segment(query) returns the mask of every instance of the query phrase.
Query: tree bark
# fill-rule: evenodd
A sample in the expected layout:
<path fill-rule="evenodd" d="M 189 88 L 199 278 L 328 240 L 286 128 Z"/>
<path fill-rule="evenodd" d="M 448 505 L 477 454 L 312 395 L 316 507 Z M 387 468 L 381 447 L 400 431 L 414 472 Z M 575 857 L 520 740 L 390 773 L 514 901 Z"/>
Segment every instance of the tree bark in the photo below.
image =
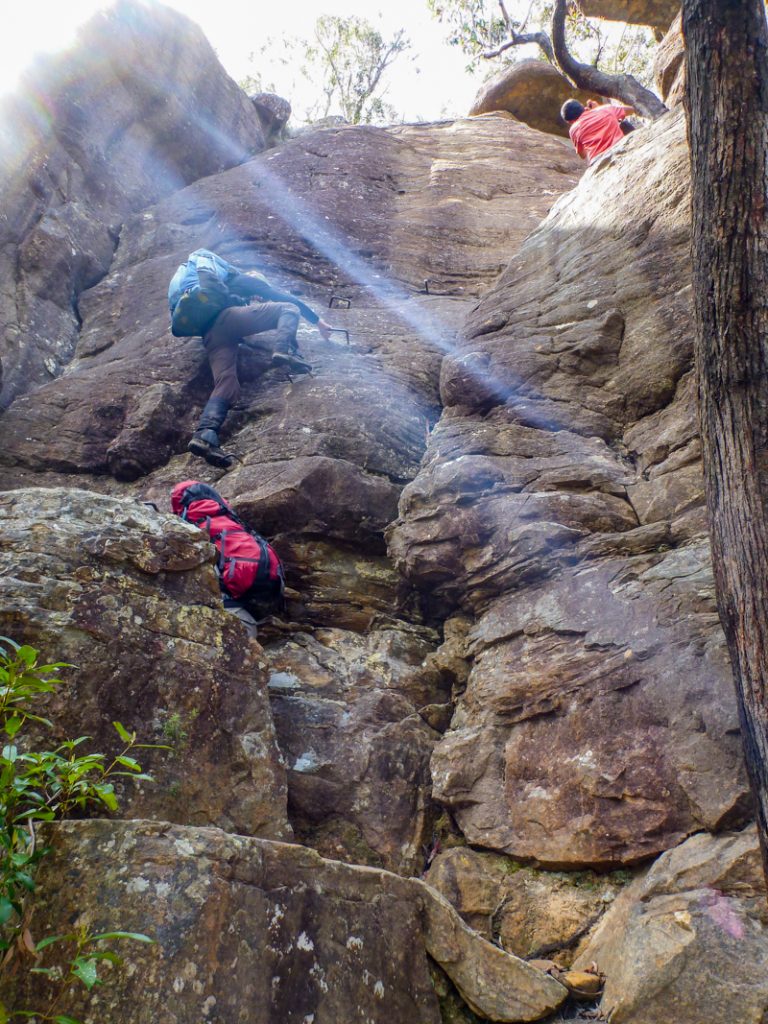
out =
<path fill-rule="evenodd" d="M 695 347 L 706 494 L 718 606 L 732 661 L 747 768 L 754 797 L 765 872 L 768 879 L 768 226 L 766 222 L 766 171 L 768 167 L 768 30 L 763 0 L 683 0 L 683 20 L 687 65 L 686 107 L 691 155 L 693 231 L 692 240 Z"/>
<path fill-rule="evenodd" d="M 643 116 L 654 119 L 666 112 L 667 108 L 655 94 L 643 86 L 631 75 L 626 74 L 614 75 L 608 74 L 590 65 L 579 62 L 570 53 L 567 47 L 565 29 L 565 22 L 567 10 L 567 0 L 556 0 L 552 23 L 552 45 L 557 65 L 564 75 L 576 86 L 582 90 L 617 99 L 630 106 Z"/>

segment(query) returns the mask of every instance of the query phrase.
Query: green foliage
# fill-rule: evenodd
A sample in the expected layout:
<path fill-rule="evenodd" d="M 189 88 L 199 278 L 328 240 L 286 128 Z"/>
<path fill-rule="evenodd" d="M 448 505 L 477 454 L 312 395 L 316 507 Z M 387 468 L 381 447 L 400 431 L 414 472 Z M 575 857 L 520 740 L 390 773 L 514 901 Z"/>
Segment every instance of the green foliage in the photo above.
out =
<path fill-rule="evenodd" d="M 168 741 L 170 747 L 176 755 L 185 749 L 189 740 L 189 729 L 197 716 L 198 710 L 194 709 L 185 716 L 178 711 L 161 713 L 162 724 L 161 728 L 163 737 Z"/>
<path fill-rule="evenodd" d="M 410 44 L 401 28 L 390 40 L 385 40 L 379 31 L 366 20 L 354 16 L 346 18 L 326 15 L 319 17 L 315 25 L 314 38 L 307 50 L 307 59 L 322 70 L 322 86 L 326 101 L 326 116 L 336 101 L 343 117 L 352 124 L 369 123 L 394 117 L 394 111 L 378 94 L 383 74 L 400 53 L 408 49 Z"/>
<path fill-rule="evenodd" d="M 117 932 L 94 934 L 84 927 L 68 935 L 46 937 L 35 945 L 27 925 L 30 895 L 35 893 L 34 871 L 49 849 L 38 844 L 37 825 L 95 808 L 118 809 L 113 780 L 123 775 L 138 780 L 151 780 L 130 752 L 149 746 L 136 743 L 136 735 L 118 722 L 112 723 L 124 747 L 110 760 L 101 753 L 82 753 L 80 748 L 88 736 L 66 741 L 49 751 L 29 750 L 20 745 L 19 737 L 28 722 L 51 727 L 51 722 L 36 711 L 40 699 L 53 692 L 62 682 L 60 670 L 71 667 L 64 663 L 38 664 L 38 650 L 0 636 L 0 729 L 7 739 L 0 753 L 0 953 L 5 967 L 17 949 L 38 959 L 41 952 L 55 943 L 75 943 L 75 950 L 66 969 L 36 966 L 30 969 L 61 983 L 48 1011 L 15 1011 L 11 1016 L 73 1024 L 80 1023 L 55 1011 L 72 980 L 78 980 L 89 990 L 99 983 L 99 963 L 119 964 L 120 960 L 107 944 L 117 939 L 129 938 L 144 942 L 152 941 L 139 933 Z M 11 1018 L 0 1003 L 0 1024 Z"/>
<path fill-rule="evenodd" d="M 293 104 L 297 93 L 311 93 L 312 99 L 305 107 L 302 118 L 306 122 L 338 114 L 352 124 L 379 122 L 396 119 L 397 113 L 385 100 L 386 90 L 383 76 L 399 55 L 410 49 L 411 45 L 402 28 L 387 40 L 368 20 L 354 16 L 344 18 L 324 14 L 316 20 L 312 38 L 307 40 L 284 36 L 277 40 L 271 39 L 250 56 L 255 66 L 264 57 L 277 72 L 279 80 L 265 81 L 260 74 L 250 75 L 239 84 L 247 91 L 271 91 L 286 94 Z"/>
<path fill-rule="evenodd" d="M 654 36 L 651 29 L 636 25 L 607 25 L 603 20 L 585 17 L 576 4 L 571 4 L 566 21 L 566 30 L 570 50 L 577 59 L 612 74 L 631 73 L 644 85 L 651 86 Z M 448 43 L 459 47 L 471 58 L 467 69 L 473 71 L 484 63 L 483 52 L 495 49 L 508 38 L 508 31 L 497 0 L 427 0 L 428 7 L 436 18 L 449 29 Z M 513 0 L 507 7 L 514 30 L 520 34 L 542 30 L 550 34 L 554 0 Z M 503 60 L 513 62 L 531 54 L 524 54 L 520 48 L 513 47 L 503 52 Z M 491 62 L 490 67 L 495 74 L 499 66 Z M 535 56 L 545 59 L 540 50 Z"/>

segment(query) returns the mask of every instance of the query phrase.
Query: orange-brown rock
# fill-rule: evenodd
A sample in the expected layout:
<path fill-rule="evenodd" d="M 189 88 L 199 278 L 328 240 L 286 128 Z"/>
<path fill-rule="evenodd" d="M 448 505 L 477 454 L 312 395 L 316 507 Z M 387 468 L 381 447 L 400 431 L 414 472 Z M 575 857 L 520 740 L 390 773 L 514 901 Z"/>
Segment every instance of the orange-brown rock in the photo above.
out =
<path fill-rule="evenodd" d="M 659 858 L 645 877 L 637 880 L 618 898 L 580 954 L 576 966 L 582 968 L 594 961 L 606 978 L 600 1013 L 619 1024 L 652 1024 L 673 1019 L 677 1024 L 729 1024 L 736 1021 L 752 1024 L 762 1021 L 768 1007 L 768 946 L 765 939 L 766 908 L 765 883 L 756 831 L 752 828 L 723 836 L 696 835 Z"/>
<path fill-rule="evenodd" d="M 545 872 L 528 868 L 506 857 L 466 848 L 451 848 L 437 854 L 425 878 L 449 900 L 471 927 L 506 950 L 526 959 L 555 955 L 560 968 L 569 965 L 576 945 L 594 926 L 621 890 L 621 884 L 613 875 L 603 876 L 587 873 Z"/>
<path fill-rule="evenodd" d="M 602 98 L 595 94 L 576 89 L 560 72 L 546 61 L 531 59 L 525 59 L 506 67 L 481 87 L 469 112 L 473 116 L 504 110 L 534 128 L 547 133 L 568 137 L 568 130 L 560 116 L 560 108 L 567 99 L 576 98 L 585 104 L 590 98 L 602 103 Z"/>
<path fill-rule="evenodd" d="M 572 970 L 557 974 L 557 978 L 568 990 L 571 995 L 578 1000 L 590 1001 L 595 999 L 602 992 L 602 980 L 599 975 L 585 971 Z"/>
<path fill-rule="evenodd" d="M 469 644 L 474 664 L 451 727 L 437 746 L 431 762 L 435 796 L 450 808 L 469 843 L 554 867 L 631 864 L 653 856 L 702 828 L 717 829 L 744 820 L 749 811 L 728 658 L 715 607 L 705 519 L 691 369 L 689 288 L 688 159 L 683 118 L 671 114 L 629 136 L 586 173 L 573 193 L 561 199 L 471 314 L 457 352 L 442 361 L 441 390 L 445 408 L 416 477 L 402 492 L 399 519 L 388 529 L 389 549 L 399 567 L 441 614 L 458 607 L 476 617 Z"/>
<path fill-rule="evenodd" d="M 655 87 L 668 107 L 672 108 L 682 105 L 685 86 L 685 51 L 682 33 L 681 17 L 679 13 L 655 51 L 654 62 L 654 77 Z"/>

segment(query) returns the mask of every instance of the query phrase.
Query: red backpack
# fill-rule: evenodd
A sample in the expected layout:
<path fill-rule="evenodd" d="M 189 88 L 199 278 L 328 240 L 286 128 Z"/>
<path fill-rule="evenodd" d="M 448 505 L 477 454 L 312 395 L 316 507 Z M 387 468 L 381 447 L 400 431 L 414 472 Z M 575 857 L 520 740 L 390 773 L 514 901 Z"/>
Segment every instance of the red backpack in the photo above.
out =
<path fill-rule="evenodd" d="M 282 598 L 285 584 L 282 562 L 270 544 L 256 532 L 249 529 L 213 488 L 202 482 L 189 480 L 175 485 L 171 495 L 171 506 L 174 513 L 207 532 L 219 553 L 217 568 L 221 588 L 226 595 L 239 601 L 276 602 Z"/>

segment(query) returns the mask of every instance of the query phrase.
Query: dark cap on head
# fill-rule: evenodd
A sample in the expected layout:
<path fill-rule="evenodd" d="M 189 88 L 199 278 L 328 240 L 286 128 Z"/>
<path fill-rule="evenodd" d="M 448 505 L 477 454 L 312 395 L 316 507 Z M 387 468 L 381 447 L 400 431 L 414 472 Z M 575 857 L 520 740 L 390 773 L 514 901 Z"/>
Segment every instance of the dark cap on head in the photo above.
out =
<path fill-rule="evenodd" d="M 562 119 L 567 123 L 571 123 L 578 119 L 586 108 L 576 99 L 570 99 L 563 104 L 560 112 Z"/>

